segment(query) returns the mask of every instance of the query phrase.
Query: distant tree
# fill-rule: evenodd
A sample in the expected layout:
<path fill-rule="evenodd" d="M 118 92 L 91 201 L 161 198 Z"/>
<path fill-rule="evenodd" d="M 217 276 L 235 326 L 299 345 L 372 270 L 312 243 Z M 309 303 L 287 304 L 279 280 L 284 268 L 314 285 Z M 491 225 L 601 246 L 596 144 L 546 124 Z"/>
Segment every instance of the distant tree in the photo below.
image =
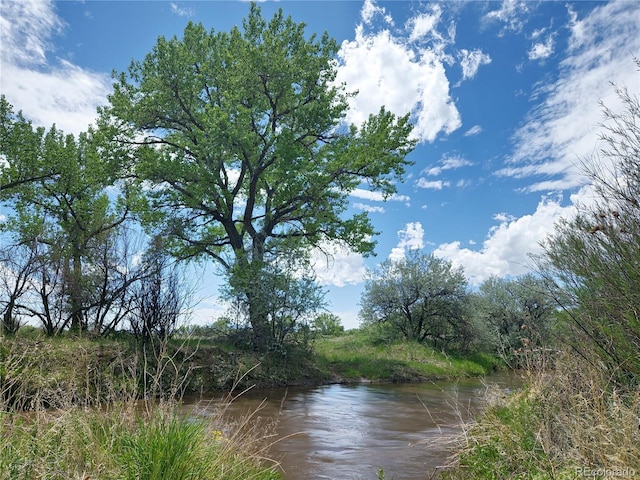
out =
<path fill-rule="evenodd" d="M 530 349 L 545 346 L 549 346 L 552 340 L 551 331 L 557 305 L 551 294 L 545 281 L 530 274 L 526 274 L 512 280 L 495 277 L 491 277 L 480 285 L 479 292 L 482 302 L 478 304 L 480 310 L 479 314 L 483 316 L 494 339 L 496 351 L 510 362 L 513 358 L 514 353 L 523 349 Z"/>
<path fill-rule="evenodd" d="M 313 322 L 313 329 L 320 334 L 326 336 L 338 336 L 344 334 L 344 327 L 339 316 L 331 313 L 322 313 L 315 318 Z"/>
<path fill-rule="evenodd" d="M 455 344 L 466 346 L 466 339 L 472 336 L 472 325 L 466 311 L 466 304 L 468 300 L 467 281 L 461 269 L 453 268 L 451 262 L 431 255 L 427 255 L 413 251 L 405 258 L 399 261 L 387 260 L 369 274 L 361 301 L 361 316 L 367 323 L 386 322 L 394 326 L 405 338 L 422 342 L 428 342 L 439 348 L 447 348 Z"/>
<path fill-rule="evenodd" d="M 616 112 L 604 107 L 605 120 L 601 137 L 604 146 L 598 154 L 584 162 L 584 172 L 591 182 L 597 199 L 591 205 L 579 205 L 576 217 L 559 222 L 553 234 L 544 242 L 544 255 L 539 258 L 540 267 L 557 286 L 557 297 L 571 321 L 574 334 L 566 339 L 582 356 L 593 359 L 594 352 L 599 363 L 607 364 L 621 382 L 636 382 L 640 376 L 640 319 L 638 307 L 640 303 L 640 102 L 637 95 L 632 94 L 626 89 L 616 87 L 616 91 L 624 106 L 624 111 Z"/>
<path fill-rule="evenodd" d="M 343 85 L 335 84 L 338 44 L 326 34 L 319 38 L 305 33 L 305 24 L 297 24 L 278 11 L 269 22 L 262 18 L 259 6 L 253 3 L 241 29 L 235 27 L 228 33 L 207 32 L 201 24 L 188 23 L 182 39 L 161 37 L 143 62 L 133 61 L 127 72 L 119 75 L 108 108 L 104 109 L 102 124 L 117 129 L 120 145 L 130 145 L 136 158 L 134 174 L 147 185 L 150 202 L 145 218 L 170 240 L 173 253 L 181 258 L 205 256 L 222 266 L 237 289 L 249 276 L 271 277 L 272 258 L 283 255 L 281 248 L 283 239 L 302 250 L 336 240 L 363 254 L 373 251 L 373 228 L 365 212 L 348 217 L 349 193 L 362 184 L 385 195 L 392 194 L 408 163 L 405 157 L 414 148 L 408 114 L 400 119 L 383 108 L 360 127 L 344 125 L 349 95 Z M 264 348 L 274 341 L 258 288 L 248 288 L 244 293 L 256 348 Z"/>

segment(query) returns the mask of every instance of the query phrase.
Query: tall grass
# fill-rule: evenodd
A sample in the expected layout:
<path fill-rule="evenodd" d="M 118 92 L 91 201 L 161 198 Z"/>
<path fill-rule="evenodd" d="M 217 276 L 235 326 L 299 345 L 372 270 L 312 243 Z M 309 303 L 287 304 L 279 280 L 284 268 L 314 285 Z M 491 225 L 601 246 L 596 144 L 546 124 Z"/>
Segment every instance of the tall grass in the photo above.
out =
<path fill-rule="evenodd" d="M 38 340 L 30 342 L 0 339 L 0 480 L 60 479 L 97 480 L 103 479 L 136 480 L 275 479 L 280 477 L 275 468 L 276 463 L 265 457 L 270 436 L 266 426 L 255 428 L 259 423 L 248 418 L 244 425 L 232 425 L 224 414 L 226 403 L 221 401 L 216 414 L 204 417 L 195 411 L 185 411 L 179 402 L 184 380 L 175 373 L 185 370 L 179 362 L 189 361 L 189 356 L 169 354 L 166 348 L 155 349 L 152 356 L 136 355 L 126 348 L 110 343 L 94 343 L 80 339 L 68 340 Z"/>
<path fill-rule="evenodd" d="M 511 397 L 495 396 L 492 405 L 476 424 L 470 425 L 466 431 L 455 459 L 455 468 L 444 474 L 443 478 L 456 479 L 463 478 L 496 479 L 529 478 L 543 479 L 617 476 L 629 478 L 640 478 L 640 390 L 622 389 L 612 381 L 612 373 L 602 368 L 584 362 L 564 353 L 556 362 L 553 370 L 530 372 L 527 388 Z"/>

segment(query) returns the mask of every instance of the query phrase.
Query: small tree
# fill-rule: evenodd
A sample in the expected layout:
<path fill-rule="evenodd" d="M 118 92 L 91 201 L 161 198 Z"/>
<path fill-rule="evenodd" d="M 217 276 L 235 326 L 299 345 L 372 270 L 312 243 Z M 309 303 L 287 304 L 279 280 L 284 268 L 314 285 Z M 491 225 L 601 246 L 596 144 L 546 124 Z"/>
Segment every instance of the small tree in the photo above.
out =
<path fill-rule="evenodd" d="M 529 349 L 549 346 L 551 340 L 551 331 L 557 305 L 551 295 L 545 281 L 530 274 L 527 274 L 512 280 L 503 279 L 496 277 L 491 277 L 480 286 L 479 293 L 481 301 L 478 305 L 480 309 L 479 313 L 487 324 L 494 340 L 496 350 L 504 358 L 509 361 L 513 360 L 514 353 L 523 349 Z"/>
<path fill-rule="evenodd" d="M 102 267 L 110 264 L 112 277 L 116 262 L 105 263 L 105 253 L 114 242 L 114 236 L 129 218 L 128 189 L 122 184 L 121 195 L 115 201 L 106 189 L 117 183 L 120 170 L 120 159 L 103 155 L 103 150 L 92 132 L 80 134 L 77 139 L 72 135 L 65 135 L 54 126 L 47 131 L 41 128 L 35 129 L 20 115 L 14 115 L 3 97 L 0 101 L 0 154 L 5 158 L 1 173 L 4 187 L 0 192 L 0 199 L 7 201 L 14 211 L 0 226 L 0 231 L 10 231 L 14 244 L 27 246 L 38 253 L 39 270 L 50 267 L 53 271 L 43 277 L 54 275 L 61 280 L 55 293 L 64 297 L 64 312 L 67 317 L 63 322 L 63 328 L 67 326 L 76 331 L 87 330 L 91 324 L 100 324 L 102 320 L 89 318 L 90 310 L 94 309 L 95 292 L 100 289 L 105 277 L 95 273 Z M 43 284 L 37 287 L 45 304 L 50 298 L 51 291 Z M 40 312 L 48 319 L 52 318 L 52 312 Z M 47 319 L 47 331 L 52 326 Z"/>
<path fill-rule="evenodd" d="M 341 336 L 344 332 L 344 327 L 339 316 L 331 313 L 322 313 L 315 318 L 313 322 L 313 329 L 321 335 L 326 336 Z"/>
<path fill-rule="evenodd" d="M 151 243 L 150 247 L 144 256 L 138 270 L 137 281 L 132 284 L 129 303 L 128 315 L 130 327 L 135 336 L 145 342 L 149 342 L 155 339 L 165 340 L 170 337 L 178 326 L 180 320 L 185 318 L 190 308 L 191 293 L 182 268 L 169 254 L 165 248 L 161 239 L 157 236 Z"/>
<path fill-rule="evenodd" d="M 7 335 L 14 335 L 21 326 L 20 318 L 25 311 L 22 305 L 21 301 L 29 291 L 29 283 L 37 268 L 37 263 L 32 251 L 24 246 L 9 246 L 0 250 L 0 313 L 2 317 L 0 321 L 0 333 Z"/>
<path fill-rule="evenodd" d="M 269 349 L 279 349 L 287 343 L 302 343 L 305 347 L 309 339 L 309 325 L 314 315 L 324 307 L 324 292 L 308 272 L 309 264 L 303 252 L 292 251 L 289 255 L 272 258 L 270 262 L 251 275 L 235 273 L 231 276 L 228 287 L 225 291 L 225 296 L 237 306 L 239 314 L 250 322 L 251 312 L 257 311 L 266 321 L 260 329 L 253 328 L 254 345 L 261 345 Z M 255 339 L 256 335 L 263 335 L 263 338 Z"/>
<path fill-rule="evenodd" d="M 398 261 L 386 260 L 374 271 L 369 274 L 361 301 L 361 316 L 365 322 L 388 322 L 407 339 L 430 343 L 437 348 L 448 348 L 456 344 L 464 349 L 472 335 L 472 325 L 465 308 L 468 299 L 467 282 L 461 269 L 455 269 L 449 261 L 417 252 L 411 252 L 408 257 Z"/>

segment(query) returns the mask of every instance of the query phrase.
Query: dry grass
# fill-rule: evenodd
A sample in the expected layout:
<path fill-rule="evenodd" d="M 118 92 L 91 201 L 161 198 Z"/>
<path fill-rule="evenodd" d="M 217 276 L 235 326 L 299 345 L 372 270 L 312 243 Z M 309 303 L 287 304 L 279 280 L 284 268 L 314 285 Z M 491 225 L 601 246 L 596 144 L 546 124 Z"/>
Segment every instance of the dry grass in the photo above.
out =
<path fill-rule="evenodd" d="M 608 472 L 631 478 L 640 478 L 640 390 L 621 387 L 611 381 L 612 375 L 605 370 L 586 364 L 564 353 L 555 363 L 555 368 L 547 371 L 532 371 L 529 375 L 527 388 L 510 397 L 495 396 L 492 400 L 493 404 L 476 424 L 468 425 L 454 461 L 455 468 L 443 474 L 443 478 L 580 478 L 599 472 L 603 475 Z"/>

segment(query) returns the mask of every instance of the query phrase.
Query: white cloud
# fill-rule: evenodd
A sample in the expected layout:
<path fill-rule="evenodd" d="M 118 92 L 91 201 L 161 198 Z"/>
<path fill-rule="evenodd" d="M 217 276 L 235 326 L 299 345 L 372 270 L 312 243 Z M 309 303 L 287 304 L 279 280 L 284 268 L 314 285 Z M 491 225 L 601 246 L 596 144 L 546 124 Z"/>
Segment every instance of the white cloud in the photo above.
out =
<path fill-rule="evenodd" d="M 420 188 L 426 189 L 441 190 L 445 187 L 449 187 L 451 182 L 440 180 L 429 181 L 423 178 L 421 178 L 416 182 L 416 186 Z"/>
<path fill-rule="evenodd" d="M 357 202 L 353 204 L 354 208 L 365 211 L 371 213 L 385 213 L 385 209 L 382 207 L 378 206 L 374 206 Z"/>
<path fill-rule="evenodd" d="M 386 8 L 377 6 L 375 0 L 365 0 L 365 1 L 361 10 L 361 18 L 363 23 L 369 25 L 371 24 L 375 16 L 379 15 L 383 18 L 385 22 L 392 25 L 393 21 L 392 17 L 386 13 Z"/>
<path fill-rule="evenodd" d="M 63 33 L 65 24 L 57 15 L 53 3 L 49 1 L 10 1 L 2 1 L 0 56 L 2 64 L 2 90 L 16 111 L 22 110 L 24 115 L 36 124 L 48 128 L 54 123 L 61 129 L 68 133 L 76 133 L 86 130 L 89 124 L 95 122 L 97 105 L 106 103 L 106 97 L 111 88 L 109 75 L 85 70 L 67 61 L 58 59 L 53 63 L 49 61 L 48 54 L 55 53 L 52 38 Z"/>
<path fill-rule="evenodd" d="M 359 91 L 358 95 L 350 99 L 350 108 L 347 114 L 347 122 L 360 125 L 372 114 L 376 114 L 382 105 L 395 114 L 402 115 L 411 112 L 415 127 L 413 133 L 418 140 L 433 142 L 440 133 L 449 134 L 461 126 L 460 115 L 449 93 L 449 84 L 443 63 L 449 59 L 442 53 L 442 44 L 447 41 L 433 35 L 419 46 L 411 43 L 408 38 L 394 35 L 389 29 L 368 32 L 363 24 L 356 26 L 355 39 L 344 41 L 338 53 L 338 64 L 337 83 L 345 82 L 349 91 Z M 365 2 L 365 8 L 369 8 L 374 2 Z"/>
<path fill-rule="evenodd" d="M 442 11 L 441 7 L 437 4 L 430 5 L 430 11 L 415 16 L 408 20 L 407 25 L 410 31 L 409 41 L 414 41 L 430 37 L 434 37 L 438 39 L 442 39 L 441 35 L 436 28 L 441 19 Z"/>
<path fill-rule="evenodd" d="M 462 80 L 465 80 L 474 78 L 480 66 L 491 63 L 491 57 L 478 49 L 471 51 L 462 48 L 459 53 L 460 63 L 463 75 Z"/>
<path fill-rule="evenodd" d="M 406 224 L 405 229 L 398 231 L 399 242 L 392 250 L 389 255 L 389 260 L 396 261 L 403 259 L 407 250 L 414 250 L 423 248 L 424 244 L 424 230 L 420 222 L 411 222 Z"/>
<path fill-rule="evenodd" d="M 436 176 L 443 172 L 441 171 L 451 170 L 473 165 L 473 163 L 459 156 L 447 156 L 440 161 L 440 165 L 433 167 L 428 168 L 420 172 L 430 176 Z"/>
<path fill-rule="evenodd" d="M 479 125 L 475 125 L 472 127 L 464 133 L 464 136 L 471 136 L 476 135 L 482 132 L 482 127 Z"/>
<path fill-rule="evenodd" d="M 347 246 L 338 242 L 321 244 L 320 248 L 314 249 L 311 254 L 311 264 L 316 276 L 316 281 L 321 285 L 330 285 L 341 287 L 348 285 L 354 285 L 362 282 L 366 271 L 362 255 L 351 251 Z"/>
<path fill-rule="evenodd" d="M 350 192 L 350 196 L 370 201 L 376 201 L 380 202 L 385 201 L 384 195 L 380 192 L 367 190 L 361 188 L 357 188 Z M 393 194 L 387 198 L 386 201 L 393 201 L 408 202 L 410 201 L 410 197 L 406 195 Z"/>
<path fill-rule="evenodd" d="M 491 11 L 484 16 L 485 21 L 497 21 L 504 24 L 503 30 L 506 31 L 520 32 L 526 21 L 529 10 L 525 2 L 516 0 L 504 0 L 499 9 Z"/>
<path fill-rule="evenodd" d="M 172 13 L 182 17 L 185 16 L 189 16 L 193 14 L 192 10 L 187 8 L 181 7 L 176 3 L 175 2 L 171 2 L 170 4 L 170 8 Z"/>
<path fill-rule="evenodd" d="M 501 276 L 520 275 L 530 271 L 530 254 L 540 253 L 540 244 L 551 232 L 555 223 L 563 216 L 569 216 L 573 211 L 573 207 L 563 207 L 559 199 L 551 199 L 543 196 L 533 214 L 515 218 L 504 213 L 497 214 L 493 217 L 501 223 L 491 229 L 480 250 L 473 250 L 461 247 L 460 241 L 442 244 L 434 250 L 434 255 L 450 260 L 454 265 L 462 267 L 471 284 L 477 286 L 492 275 Z"/>
<path fill-rule="evenodd" d="M 32 1 L 8 0 L 2 2 L 2 14 L 0 18 L 1 59 L 3 64 L 14 64 L 31 66 L 38 65 L 45 65 L 47 60 L 47 52 L 53 48 L 51 37 L 62 32 L 65 24 L 55 13 L 51 2 L 41 1 Z"/>
<path fill-rule="evenodd" d="M 553 54 L 554 50 L 554 38 L 550 35 L 545 42 L 540 42 L 534 43 L 528 53 L 528 58 L 531 60 L 542 60 L 547 58 Z"/>
<path fill-rule="evenodd" d="M 524 126 L 518 129 L 514 137 L 515 148 L 508 165 L 496 173 L 500 175 L 522 178 L 545 176 L 544 180 L 529 185 L 525 191 L 546 191 L 550 188 L 567 189 L 579 186 L 585 181 L 578 166 L 580 160 L 590 156 L 596 149 L 598 135 L 601 131 L 599 125 L 603 119 L 599 101 L 616 111 L 620 103 L 610 83 L 626 86 L 637 92 L 638 74 L 632 56 L 640 51 L 640 11 L 634 2 L 612 2 L 597 6 L 583 19 L 578 21 L 574 12 L 571 22 L 571 36 L 566 57 L 561 63 L 559 78 L 553 84 L 545 86 L 538 93 L 544 97 L 542 103 L 533 110 Z"/>

